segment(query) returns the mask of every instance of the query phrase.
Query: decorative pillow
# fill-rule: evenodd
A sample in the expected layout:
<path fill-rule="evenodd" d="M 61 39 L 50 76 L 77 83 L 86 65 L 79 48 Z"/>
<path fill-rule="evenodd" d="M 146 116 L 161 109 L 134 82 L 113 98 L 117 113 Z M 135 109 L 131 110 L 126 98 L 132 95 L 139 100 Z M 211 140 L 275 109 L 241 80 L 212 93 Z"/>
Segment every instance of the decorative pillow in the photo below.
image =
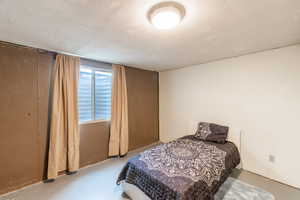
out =
<path fill-rule="evenodd" d="M 201 122 L 198 124 L 198 128 L 197 131 L 194 136 L 198 139 L 208 141 L 220 143 L 225 143 L 227 138 L 228 134 L 229 127 L 223 126 L 217 124 L 211 123 Z"/>

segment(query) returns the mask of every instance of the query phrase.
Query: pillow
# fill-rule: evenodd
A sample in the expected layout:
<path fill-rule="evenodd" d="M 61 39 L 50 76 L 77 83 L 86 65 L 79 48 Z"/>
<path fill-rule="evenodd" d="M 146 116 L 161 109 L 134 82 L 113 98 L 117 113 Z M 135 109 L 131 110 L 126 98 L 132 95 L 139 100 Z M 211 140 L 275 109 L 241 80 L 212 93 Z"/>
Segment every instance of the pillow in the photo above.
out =
<path fill-rule="evenodd" d="M 198 124 L 198 128 L 194 136 L 198 139 L 208 141 L 220 143 L 225 143 L 227 138 L 228 134 L 229 127 L 223 126 L 217 124 L 211 123 L 201 122 Z"/>

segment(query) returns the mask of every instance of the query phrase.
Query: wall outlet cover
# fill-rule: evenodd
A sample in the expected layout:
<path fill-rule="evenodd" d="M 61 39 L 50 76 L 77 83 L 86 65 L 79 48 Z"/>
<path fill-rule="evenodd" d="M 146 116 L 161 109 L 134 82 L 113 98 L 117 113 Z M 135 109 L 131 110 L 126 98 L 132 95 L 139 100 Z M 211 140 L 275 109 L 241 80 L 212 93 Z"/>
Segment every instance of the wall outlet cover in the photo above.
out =
<path fill-rule="evenodd" d="M 273 163 L 275 163 L 275 156 L 273 155 L 269 155 L 269 161 Z"/>

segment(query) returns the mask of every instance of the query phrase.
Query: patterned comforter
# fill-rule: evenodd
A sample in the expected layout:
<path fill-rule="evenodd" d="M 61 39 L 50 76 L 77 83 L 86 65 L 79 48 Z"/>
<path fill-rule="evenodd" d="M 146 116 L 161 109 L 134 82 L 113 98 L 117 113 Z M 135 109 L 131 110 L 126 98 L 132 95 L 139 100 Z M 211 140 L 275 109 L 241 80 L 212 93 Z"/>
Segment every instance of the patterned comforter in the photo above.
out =
<path fill-rule="evenodd" d="M 230 142 L 223 144 L 202 141 L 195 138 L 192 135 L 183 137 L 168 143 L 156 146 L 130 159 L 124 167 L 119 176 L 117 183 L 118 185 L 123 180 L 138 187 L 149 197 L 154 200 L 213 200 L 215 194 L 221 185 L 227 178 L 231 172 L 240 162 L 240 158 L 238 150 L 234 144 Z"/>

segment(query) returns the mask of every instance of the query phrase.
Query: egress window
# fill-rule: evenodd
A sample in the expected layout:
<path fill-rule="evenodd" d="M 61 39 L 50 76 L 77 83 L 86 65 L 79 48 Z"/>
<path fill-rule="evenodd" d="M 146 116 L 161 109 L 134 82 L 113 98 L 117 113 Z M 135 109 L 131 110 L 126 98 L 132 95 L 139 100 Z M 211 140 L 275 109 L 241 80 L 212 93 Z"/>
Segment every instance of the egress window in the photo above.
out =
<path fill-rule="evenodd" d="M 107 69 L 92 68 L 84 66 L 80 66 L 80 72 L 78 98 L 79 120 L 81 123 L 90 121 L 99 120 L 110 120 L 111 116 L 111 100 L 112 78 L 112 71 Z"/>

